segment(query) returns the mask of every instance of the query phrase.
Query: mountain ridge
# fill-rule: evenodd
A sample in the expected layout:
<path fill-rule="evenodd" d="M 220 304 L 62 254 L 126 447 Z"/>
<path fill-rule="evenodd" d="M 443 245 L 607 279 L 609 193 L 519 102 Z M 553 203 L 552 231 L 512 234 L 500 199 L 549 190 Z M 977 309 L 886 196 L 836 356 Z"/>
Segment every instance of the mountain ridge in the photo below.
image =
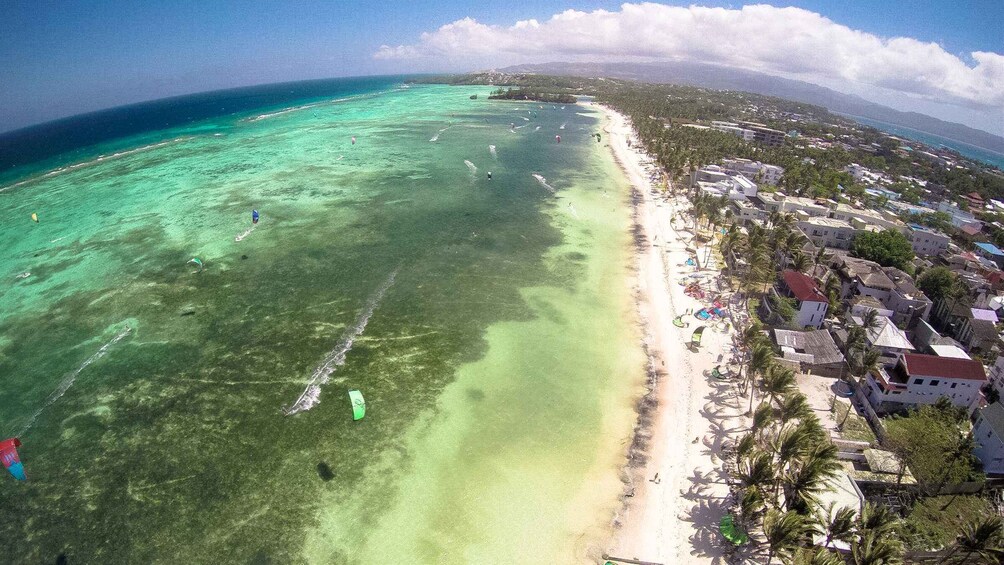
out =
<path fill-rule="evenodd" d="M 499 70 L 503 72 L 523 72 L 570 76 L 601 76 L 650 82 L 683 84 L 715 89 L 744 91 L 818 105 L 836 113 L 867 118 L 936 135 L 998 153 L 1004 154 L 1004 137 L 964 125 L 915 112 L 900 111 L 864 99 L 859 96 L 841 93 L 826 87 L 758 72 L 693 62 L 627 63 L 578 63 L 552 62 L 548 63 L 512 65 Z"/>

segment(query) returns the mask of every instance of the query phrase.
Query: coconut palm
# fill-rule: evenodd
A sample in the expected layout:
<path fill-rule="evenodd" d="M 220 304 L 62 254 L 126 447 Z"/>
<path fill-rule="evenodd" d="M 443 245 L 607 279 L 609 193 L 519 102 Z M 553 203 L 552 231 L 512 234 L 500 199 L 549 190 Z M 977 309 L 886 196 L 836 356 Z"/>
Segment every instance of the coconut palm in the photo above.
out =
<path fill-rule="evenodd" d="M 795 386 L 795 375 L 793 370 L 773 363 L 770 369 L 763 376 L 761 389 L 762 393 L 769 397 L 772 403 L 777 403 L 778 399 L 792 390 Z"/>
<path fill-rule="evenodd" d="M 898 535 L 900 522 L 898 517 L 887 507 L 883 505 L 879 505 L 866 502 L 862 510 L 858 516 L 856 525 L 859 531 L 869 530 L 878 532 L 880 535 L 889 536 L 893 536 Z"/>
<path fill-rule="evenodd" d="M 768 402 L 761 402 L 753 414 L 751 429 L 752 432 L 757 433 L 761 433 L 771 426 L 775 420 L 773 407 Z"/>
<path fill-rule="evenodd" d="M 823 548 L 818 547 L 810 550 L 804 550 L 800 556 L 793 562 L 798 565 L 845 565 L 845 561 L 837 555 Z"/>
<path fill-rule="evenodd" d="M 796 392 L 785 395 L 781 400 L 778 411 L 778 415 L 779 421 L 783 424 L 793 420 L 801 420 L 806 418 L 813 413 L 804 394 Z"/>
<path fill-rule="evenodd" d="M 803 273 L 812 266 L 811 260 L 803 252 L 796 252 L 793 256 L 790 266 L 791 269 Z"/>
<path fill-rule="evenodd" d="M 813 525 L 806 517 L 794 512 L 782 512 L 778 510 L 772 509 L 767 511 L 763 524 L 764 532 L 768 546 L 768 553 L 766 563 L 770 564 L 774 556 L 778 555 L 784 560 L 791 557 L 806 537 L 813 530 Z"/>
<path fill-rule="evenodd" d="M 867 530 L 851 542 L 851 556 L 853 565 L 897 565 L 903 563 L 903 544 L 893 537 L 884 536 L 880 533 L 873 530 Z"/>
<path fill-rule="evenodd" d="M 748 456 L 739 461 L 737 468 L 737 478 L 741 486 L 745 488 L 756 488 L 763 494 L 768 487 L 773 485 L 774 479 L 774 475 L 773 458 L 772 454 L 759 450 L 753 450 Z"/>
<path fill-rule="evenodd" d="M 837 449 L 832 443 L 817 443 L 807 450 L 805 457 L 794 463 L 781 478 L 787 509 L 805 513 L 818 502 L 817 494 L 828 488 L 827 481 L 837 475 L 841 467 L 836 458 Z"/>
<path fill-rule="evenodd" d="M 825 508 L 817 508 L 815 515 L 821 529 L 826 535 L 823 546 L 829 548 L 832 541 L 837 540 L 845 542 L 849 542 L 853 539 L 856 528 L 856 513 L 854 509 L 846 506 L 835 509 L 835 502 L 830 502 Z"/>
<path fill-rule="evenodd" d="M 748 531 L 755 526 L 760 514 L 765 510 L 766 506 L 762 493 L 758 488 L 750 486 L 743 489 L 739 498 L 738 511 L 742 525 Z"/>
<path fill-rule="evenodd" d="M 737 461 L 742 459 L 748 456 L 756 446 L 756 441 L 755 432 L 751 431 L 743 436 L 736 444 L 735 450 Z"/>
<path fill-rule="evenodd" d="M 755 387 L 752 386 L 757 376 L 765 376 L 772 371 L 773 366 L 775 365 L 773 348 L 761 341 L 754 344 L 751 350 L 747 368 L 748 383 L 750 390 L 750 412 L 752 412 L 755 393 Z"/>
<path fill-rule="evenodd" d="M 956 539 L 949 554 L 940 563 L 975 564 L 997 565 L 1004 562 L 1004 533 L 1002 533 L 1002 520 L 1000 516 L 990 515 L 977 518 L 965 524 Z"/>

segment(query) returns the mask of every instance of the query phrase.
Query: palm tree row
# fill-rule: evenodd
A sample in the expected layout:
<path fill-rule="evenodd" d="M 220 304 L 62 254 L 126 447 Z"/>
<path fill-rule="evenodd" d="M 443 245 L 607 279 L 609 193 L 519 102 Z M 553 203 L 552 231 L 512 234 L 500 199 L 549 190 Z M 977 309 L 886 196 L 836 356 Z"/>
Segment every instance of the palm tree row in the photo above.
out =
<path fill-rule="evenodd" d="M 836 457 L 836 449 L 810 408 L 804 395 L 796 390 L 794 372 L 776 362 L 768 338 L 757 321 L 740 332 L 740 353 L 744 358 L 745 376 L 739 379 L 741 392 L 750 394 L 751 404 L 759 391 L 760 404 L 752 413 L 752 422 L 748 432 L 736 442 L 734 451 L 735 463 L 733 491 L 738 521 L 749 533 L 761 529 L 767 564 L 776 557 L 782 562 L 834 563 L 834 540 L 850 545 L 852 562 L 856 565 L 890 565 L 902 562 L 903 545 L 899 538 L 899 520 L 885 508 L 866 504 L 860 513 L 850 508 L 821 507 L 819 495 L 830 488 L 829 481 L 838 475 L 840 467 Z M 822 538 L 821 547 L 812 547 L 813 535 Z"/>

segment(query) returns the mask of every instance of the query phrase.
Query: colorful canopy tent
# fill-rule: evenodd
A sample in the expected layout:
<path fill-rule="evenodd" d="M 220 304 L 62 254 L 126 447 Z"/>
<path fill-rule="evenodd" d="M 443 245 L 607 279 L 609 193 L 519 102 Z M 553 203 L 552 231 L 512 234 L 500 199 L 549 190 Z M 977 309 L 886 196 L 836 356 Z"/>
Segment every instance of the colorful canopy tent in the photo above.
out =
<path fill-rule="evenodd" d="M 356 421 L 363 419 L 366 407 L 364 398 L 360 391 L 356 390 L 351 390 L 348 392 L 353 410 L 353 420 Z"/>
<path fill-rule="evenodd" d="M 18 480 L 25 481 L 27 478 L 18 454 L 16 448 L 22 444 L 16 437 L 0 441 L 0 460 L 2 460 L 4 467 Z"/>
<path fill-rule="evenodd" d="M 692 339 L 691 344 L 694 348 L 699 348 L 701 344 L 703 333 L 705 329 L 705 326 L 701 326 L 696 329 L 692 335 Z"/>
<path fill-rule="evenodd" d="M 726 514 L 720 521 L 720 532 L 731 544 L 738 546 L 749 542 L 749 535 L 736 525 L 731 514 Z"/>

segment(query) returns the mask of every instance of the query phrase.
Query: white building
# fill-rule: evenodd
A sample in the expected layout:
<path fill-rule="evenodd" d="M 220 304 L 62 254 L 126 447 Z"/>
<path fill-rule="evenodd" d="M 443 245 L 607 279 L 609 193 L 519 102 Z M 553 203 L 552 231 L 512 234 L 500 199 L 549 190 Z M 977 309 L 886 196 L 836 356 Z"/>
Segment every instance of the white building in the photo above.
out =
<path fill-rule="evenodd" d="M 937 211 L 949 214 L 951 218 L 951 222 L 954 227 L 961 229 L 967 227 L 977 228 L 981 230 L 983 226 L 983 222 L 975 218 L 971 213 L 962 210 L 953 202 L 947 201 L 943 201 L 938 204 Z"/>
<path fill-rule="evenodd" d="M 857 220 L 868 226 L 873 226 L 880 229 L 890 229 L 905 233 L 907 227 L 894 214 L 884 215 L 880 212 L 871 210 L 856 208 L 843 203 L 840 203 L 833 207 L 830 217 L 852 223 Z"/>
<path fill-rule="evenodd" d="M 742 158 L 724 159 L 721 162 L 723 168 L 735 171 L 763 183 L 776 186 L 784 172 L 783 168 L 778 166 L 766 164 L 760 162 Z"/>
<path fill-rule="evenodd" d="M 713 121 L 711 127 L 713 129 L 735 135 L 745 141 L 753 141 L 755 134 L 753 130 L 740 127 L 738 124 L 730 122 L 718 121 Z"/>
<path fill-rule="evenodd" d="M 972 413 L 982 396 L 980 388 L 989 381 L 983 366 L 979 361 L 931 355 L 903 354 L 895 365 L 882 366 L 868 374 L 866 380 L 866 395 L 876 411 L 882 413 L 928 404 L 933 404 L 941 397 L 947 398 L 953 405 L 968 408 Z"/>
<path fill-rule="evenodd" d="M 848 222 L 841 220 L 823 217 L 812 217 L 797 221 L 796 225 L 811 242 L 817 247 L 826 247 L 840 249 L 849 249 L 851 242 L 858 230 Z"/>
<path fill-rule="evenodd" d="M 917 224 L 912 223 L 907 225 L 907 237 L 910 241 L 914 253 L 921 256 L 936 256 L 946 252 L 951 241 L 950 237 L 939 231 Z"/>
<path fill-rule="evenodd" d="M 973 439 L 977 445 L 972 453 L 982 462 L 984 472 L 995 475 L 1004 474 L 1004 406 L 999 401 L 980 409 L 976 414 Z"/>
<path fill-rule="evenodd" d="M 802 273 L 791 270 L 784 270 L 776 288 L 772 289 L 777 294 L 795 299 L 795 307 L 796 313 L 794 318 L 791 322 L 793 326 L 801 328 L 810 327 L 818 329 L 824 321 L 829 303 L 826 297 L 822 294 L 814 280 Z M 769 301 L 765 300 L 763 304 L 769 309 Z"/>

